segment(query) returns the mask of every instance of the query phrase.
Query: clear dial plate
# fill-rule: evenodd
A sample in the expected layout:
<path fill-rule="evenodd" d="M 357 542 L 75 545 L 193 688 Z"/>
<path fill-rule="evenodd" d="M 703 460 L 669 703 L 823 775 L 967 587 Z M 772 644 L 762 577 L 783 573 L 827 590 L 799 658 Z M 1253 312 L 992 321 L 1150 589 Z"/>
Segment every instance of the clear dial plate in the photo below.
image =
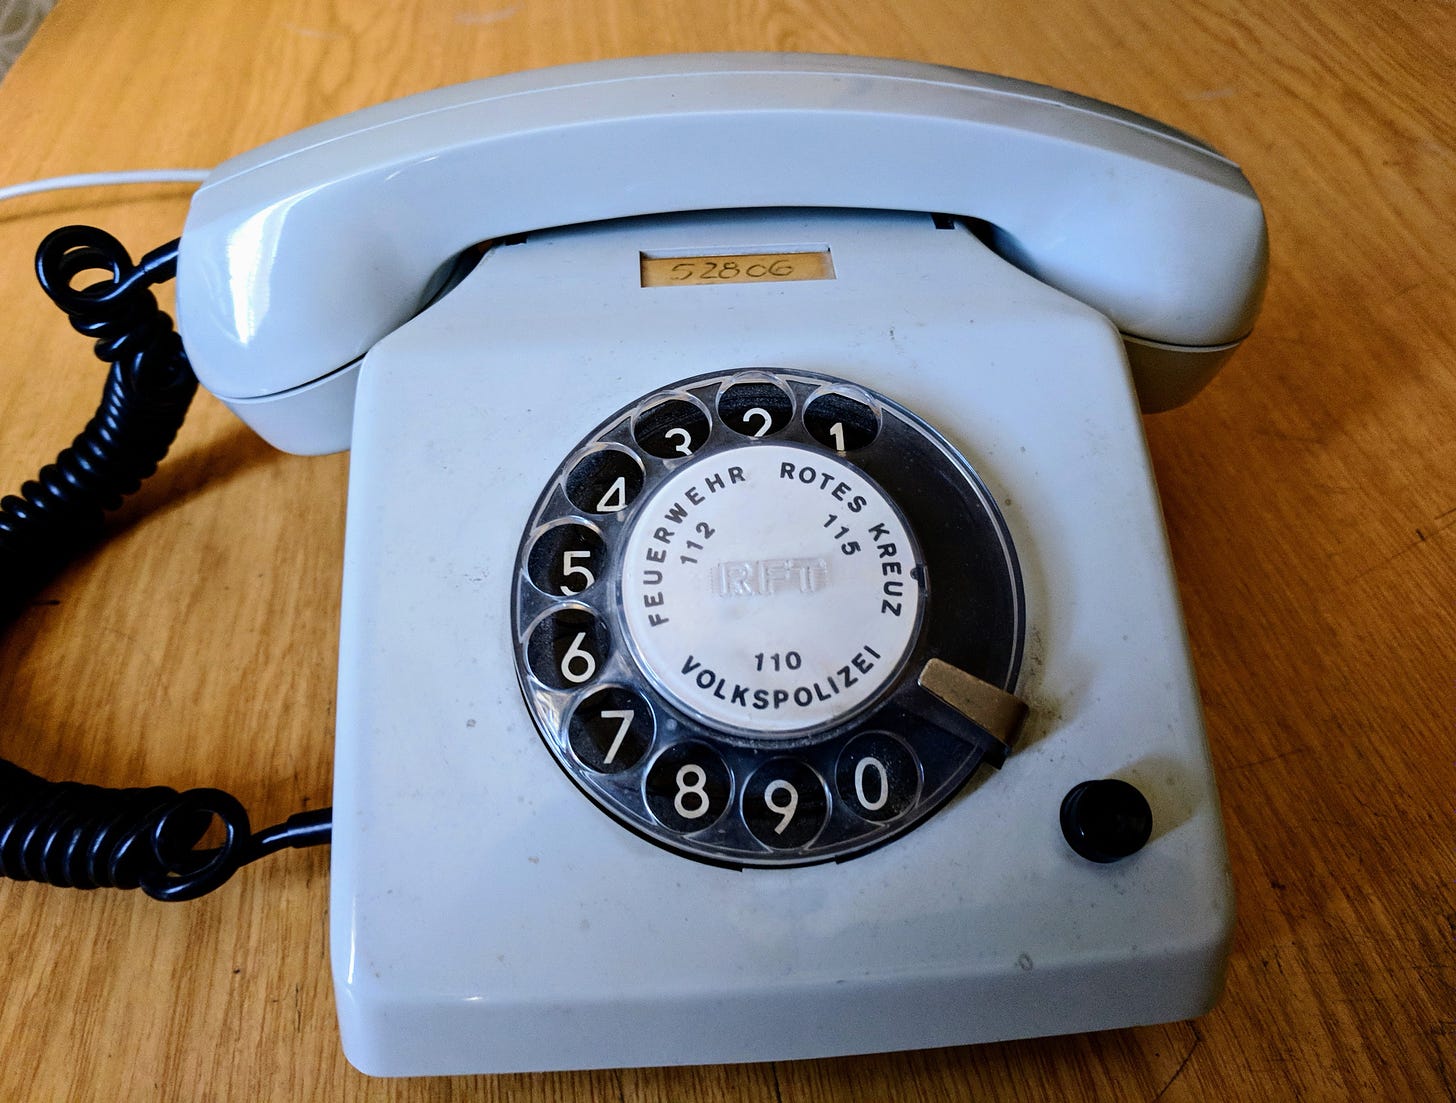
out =
<path fill-rule="evenodd" d="M 1014 549 L 994 501 L 965 459 L 928 425 L 884 396 L 830 376 L 758 368 L 690 379 L 648 395 L 612 416 L 570 452 L 542 494 L 525 533 L 515 575 L 513 615 L 521 689 L 543 740 L 569 778 L 602 809 L 638 834 L 689 857 L 733 866 L 785 866 L 847 858 L 900 836 L 941 807 L 986 759 L 999 763 L 1005 744 L 920 685 L 920 675 L 933 659 L 1008 693 L 1013 691 L 1025 635 L 1022 590 Z"/>

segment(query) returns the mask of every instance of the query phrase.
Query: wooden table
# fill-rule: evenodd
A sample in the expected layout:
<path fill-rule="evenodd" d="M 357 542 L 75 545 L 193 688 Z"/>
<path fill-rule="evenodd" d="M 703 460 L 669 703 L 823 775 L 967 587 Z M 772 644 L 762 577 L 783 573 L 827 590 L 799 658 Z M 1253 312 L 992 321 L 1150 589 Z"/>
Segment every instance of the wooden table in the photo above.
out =
<path fill-rule="evenodd" d="M 711 49 L 790 49 L 902 56 L 994 71 L 1071 88 L 1157 117 L 1204 137 L 1240 161 L 1266 203 L 1274 255 L 1268 298 L 1256 333 L 1211 388 L 1188 407 L 1146 421 L 1206 706 L 1239 899 L 1239 924 L 1224 1001 L 1201 1021 L 1067 1038 L 819 1062 L 406 1082 L 367 1081 L 338 1051 L 326 950 L 327 852 L 272 857 L 198 903 L 165 907 L 138 895 L 0 883 L 0 1099 L 492 1098 L 645 1100 L 1442 1098 L 1456 1088 L 1456 345 L 1456 7 L 1438 3 L 1299 4 L 1291 0 L 1109 3 L 906 0 L 892 6 L 807 0 L 724 2 L 255 0 L 247 4 L 64 0 L 0 88 L 0 184 L 72 171 L 211 164 L 301 126 L 399 94 L 510 70 L 613 55 Z M 329 801 L 337 600 L 347 456 L 308 460 L 272 451 L 204 395 L 161 473 L 114 519 L 112 539 L 60 580 L 0 638 L 0 753 L 46 775 L 111 784 L 217 785 L 238 794 L 260 823 Z M 159 186 L 34 197 L 0 207 L 0 470 L 8 492 L 63 446 L 88 417 L 100 380 L 87 348 L 34 287 L 29 257 L 44 232 L 67 221 L 98 222 L 140 252 L 180 232 L 188 189 Z"/>

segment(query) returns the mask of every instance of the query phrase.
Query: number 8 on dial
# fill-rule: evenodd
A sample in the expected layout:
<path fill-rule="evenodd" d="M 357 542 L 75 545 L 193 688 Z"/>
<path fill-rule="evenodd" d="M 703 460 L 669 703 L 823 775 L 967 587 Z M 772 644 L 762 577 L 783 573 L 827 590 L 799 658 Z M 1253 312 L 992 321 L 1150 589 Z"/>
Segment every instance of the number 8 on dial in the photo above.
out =
<path fill-rule="evenodd" d="M 685 833 L 697 832 L 714 824 L 729 806 L 732 793 L 732 775 L 720 755 L 705 743 L 691 741 L 672 745 L 657 758 L 647 773 L 644 785 L 646 803 L 653 816 L 671 829 Z"/>

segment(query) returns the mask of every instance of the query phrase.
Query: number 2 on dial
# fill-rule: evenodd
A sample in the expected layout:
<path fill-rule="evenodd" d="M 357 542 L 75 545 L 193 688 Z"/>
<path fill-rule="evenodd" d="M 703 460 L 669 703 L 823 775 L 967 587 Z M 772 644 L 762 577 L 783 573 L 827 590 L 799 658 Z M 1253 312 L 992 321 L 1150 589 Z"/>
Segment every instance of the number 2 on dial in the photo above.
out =
<path fill-rule="evenodd" d="M 751 433 L 754 438 L 762 438 L 772 426 L 773 420 L 769 412 L 761 407 L 753 407 L 744 412 L 742 419 L 744 425 L 748 426 L 750 421 L 759 421 L 759 427 Z"/>

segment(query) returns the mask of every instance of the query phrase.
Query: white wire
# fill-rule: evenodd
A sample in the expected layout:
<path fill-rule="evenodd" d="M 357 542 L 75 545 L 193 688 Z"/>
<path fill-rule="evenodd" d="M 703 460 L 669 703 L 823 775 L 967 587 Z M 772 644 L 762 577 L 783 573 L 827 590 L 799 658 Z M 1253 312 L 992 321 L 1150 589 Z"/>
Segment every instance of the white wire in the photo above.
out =
<path fill-rule="evenodd" d="M 200 183 L 209 175 L 211 170 L 201 169 L 166 169 L 105 172 L 65 175 L 0 187 L 0 202 L 28 195 L 58 190 L 100 186 L 159 183 Z"/>

